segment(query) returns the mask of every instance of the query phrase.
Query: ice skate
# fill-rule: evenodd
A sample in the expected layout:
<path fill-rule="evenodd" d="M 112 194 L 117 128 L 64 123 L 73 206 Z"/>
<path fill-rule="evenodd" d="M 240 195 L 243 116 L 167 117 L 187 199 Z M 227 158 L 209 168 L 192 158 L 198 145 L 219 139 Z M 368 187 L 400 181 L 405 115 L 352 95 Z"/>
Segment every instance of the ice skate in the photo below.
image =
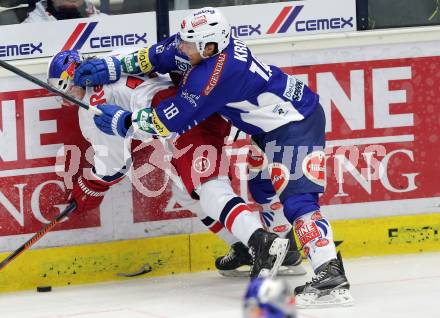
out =
<path fill-rule="evenodd" d="M 261 277 L 275 277 L 285 257 L 289 247 L 289 240 L 280 238 L 275 234 L 267 232 L 262 229 L 257 229 L 252 235 L 249 240 L 249 250 L 252 257 L 252 263 L 250 271 L 250 278 Z"/>
<path fill-rule="evenodd" d="M 249 253 L 249 249 L 242 242 L 237 242 L 232 245 L 228 253 L 225 255 L 216 259 L 215 265 L 221 275 L 227 277 L 249 277 L 250 273 L 251 257 Z M 297 249 L 296 243 L 293 237 L 293 232 L 290 232 L 287 237 L 290 243 L 288 252 L 281 266 L 278 271 L 278 276 L 294 276 L 306 274 L 306 271 L 302 265 L 302 257 L 300 253 Z"/>
<path fill-rule="evenodd" d="M 248 277 L 250 272 L 250 267 L 252 259 L 249 253 L 249 249 L 242 242 L 238 242 L 231 245 L 229 252 L 225 255 L 216 259 L 215 265 L 219 272 L 222 276 L 231 277 Z"/>
<path fill-rule="evenodd" d="M 350 286 L 345 274 L 341 260 L 337 259 L 334 259 L 320 266 L 316 271 L 316 275 L 311 282 L 307 282 L 306 284 L 295 288 L 296 303 L 298 308 L 316 308 L 340 306 L 349 306 L 353 305 L 354 301 L 349 291 Z"/>
<path fill-rule="evenodd" d="M 278 271 L 278 276 L 294 276 L 305 275 L 306 271 L 302 264 L 302 257 L 297 247 L 292 231 L 290 231 L 286 237 L 289 241 L 289 249 L 283 262 L 281 266 Z"/>

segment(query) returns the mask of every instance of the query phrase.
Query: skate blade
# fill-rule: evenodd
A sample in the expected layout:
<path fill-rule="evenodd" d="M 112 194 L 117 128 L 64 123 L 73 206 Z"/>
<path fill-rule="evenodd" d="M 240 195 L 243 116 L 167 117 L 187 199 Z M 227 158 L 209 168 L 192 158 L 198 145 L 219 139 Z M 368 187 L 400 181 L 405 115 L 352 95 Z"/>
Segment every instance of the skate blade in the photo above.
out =
<path fill-rule="evenodd" d="M 219 270 L 219 274 L 225 277 L 249 277 L 250 275 L 250 267 L 248 266 L 243 266 L 239 268 L 232 270 Z"/>
<path fill-rule="evenodd" d="M 275 262 L 270 270 L 265 268 L 262 269 L 259 274 L 258 277 L 267 278 L 273 278 L 275 277 L 287 254 L 289 246 L 289 239 L 284 239 L 278 238 L 273 241 L 273 242 L 269 250 L 269 254 L 275 256 L 276 256 Z"/>
<path fill-rule="evenodd" d="M 298 265 L 294 266 L 281 266 L 278 270 L 277 276 L 299 276 L 304 275 L 307 273 L 305 269 L 301 264 Z M 232 270 L 220 270 L 218 271 L 221 276 L 226 277 L 249 277 L 250 275 L 250 267 L 248 266 L 243 266 L 239 268 Z"/>
<path fill-rule="evenodd" d="M 307 272 L 301 263 L 300 265 L 292 266 L 281 266 L 278 271 L 277 275 L 280 276 L 298 276 L 305 275 Z"/>
<path fill-rule="evenodd" d="M 350 291 L 346 289 L 338 289 L 330 291 L 330 294 L 324 295 L 320 297 L 316 294 L 312 293 L 296 295 L 295 299 L 297 308 L 302 309 L 326 308 L 333 307 L 346 307 L 354 305 L 354 300 L 350 293 Z"/>

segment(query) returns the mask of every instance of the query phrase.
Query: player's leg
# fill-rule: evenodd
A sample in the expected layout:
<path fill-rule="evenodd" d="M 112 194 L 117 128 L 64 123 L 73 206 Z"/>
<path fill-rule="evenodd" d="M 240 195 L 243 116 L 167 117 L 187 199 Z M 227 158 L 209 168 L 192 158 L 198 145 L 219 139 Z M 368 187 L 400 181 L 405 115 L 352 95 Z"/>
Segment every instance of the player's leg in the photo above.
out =
<path fill-rule="evenodd" d="M 288 250 L 289 241 L 286 239 L 281 239 L 275 234 L 268 232 L 263 228 L 259 219 L 243 199 L 235 194 L 230 183 L 229 179 L 222 179 L 218 178 L 209 181 L 202 184 L 200 188 L 200 200 L 202 207 L 206 212 L 209 208 L 209 216 L 220 221 L 226 228 L 244 244 L 248 246 L 252 257 L 251 277 L 257 277 L 264 268 L 268 275 L 275 275 L 282 263 Z"/>
<path fill-rule="evenodd" d="M 293 235 L 292 226 L 286 219 L 283 212 L 283 207 L 273 189 L 272 182 L 268 179 L 261 179 L 261 172 L 254 175 L 251 174 L 250 179 L 248 184 L 250 192 L 254 199 L 261 206 L 260 218 L 263 222 L 266 229 L 270 232 L 277 234 L 279 237 L 289 239 L 290 244 L 289 249 L 283 262 L 278 272 L 278 275 L 304 275 L 306 272 L 302 264 L 302 258 L 299 252 Z M 248 269 L 246 265 L 249 265 L 246 256 L 247 247 L 243 246 L 231 246 L 229 253 L 224 256 L 220 257 L 216 260 L 216 267 L 222 275 L 227 276 L 240 277 L 249 275 Z"/>
<path fill-rule="evenodd" d="M 93 209 L 98 207 L 104 199 L 105 193 L 109 190 L 111 186 L 121 181 L 125 177 L 126 161 L 124 157 L 124 143 L 123 139 L 101 133 L 95 126 L 91 116 L 80 109 L 79 113 L 80 125 L 81 131 L 86 140 L 90 142 L 91 146 L 85 153 L 81 154 L 90 165 L 90 168 L 86 168 L 80 167 L 80 174 L 74 182 L 70 198 L 76 201 L 77 205 L 77 211 L 84 211 Z"/>
<path fill-rule="evenodd" d="M 200 220 L 210 231 L 218 236 L 229 245 L 239 242 L 239 240 L 233 236 L 230 232 L 226 230 L 220 222 L 209 217 L 203 210 L 200 204 L 200 201 L 193 198 L 189 195 L 186 189 L 183 185 L 182 181 L 178 182 L 177 183 L 177 179 L 172 185 L 172 195 L 175 200 L 184 208 L 188 210 L 197 215 Z"/>
<path fill-rule="evenodd" d="M 321 214 L 318 200 L 319 194 L 324 191 L 325 175 L 324 135 L 325 117 L 322 108 L 318 107 L 307 119 L 281 127 L 263 136 L 252 137 L 260 147 L 264 147 L 268 158 L 274 158 L 269 163 L 270 179 L 284 207 L 284 213 L 289 222 L 293 225 L 302 247 L 317 276 L 310 282 L 295 289 L 298 306 L 314 306 L 334 304 L 349 304 L 353 302 L 348 290 L 350 286 L 346 277 L 341 260 L 337 258 L 330 222 Z M 322 296 L 332 295 L 331 300 Z"/>
<path fill-rule="evenodd" d="M 229 232 L 219 221 L 212 218 L 205 213 L 200 205 L 200 201 L 193 198 L 189 195 L 183 184 L 177 184 L 174 182 L 172 186 L 172 195 L 181 206 L 186 209 L 197 215 L 201 221 L 212 233 L 217 235 L 231 247 L 228 253 L 223 257 L 216 259 L 215 263 L 217 268 L 221 267 L 220 274 L 223 274 L 223 269 L 226 273 L 230 270 L 235 269 L 243 265 L 251 266 L 251 256 L 249 253 L 248 247 L 246 246 Z M 235 275 L 224 275 L 227 276 L 249 276 L 249 269 L 242 275 L 239 274 Z"/>
<path fill-rule="evenodd" d="M 188 190 L 198 196 L 203 210 L 209 217 L 220 222 L 224 227 L 244 244 L 249 246 L 254 252 L 251 276 L 257 276 L 263 268 L 270 270 L 272 275 L 277 271 L 287 252 L 289 241 L 278 237 L 264 230 L 259 219 L 242 198 L 235 194 L 228 178 L 229 164 L 227 157 L 223 152 L 224 137 L 229 134 L 229 126 L 219 115 L 214 115 L 178 138 L 175 144 L 175 156 L 173 156 L 172 162 Z M 191 190 L 198 189 L 196 194 Z"/>
<path fill-rule="evenodd" d="M 302 258 L 299 252 L 293 235 L 292 226 L 284 216 L 282 204 L 279 201 L 279 199 L 274 190 L 271 179 L 261 179 L 261 171 L 267 167 L 267 159 L 265 155 L 257 145 L 251 144 L 247 160 L 249 171 L 249 190 L 255 201 L 259 204 L 262 209 L 260 212 L 260 217 L 268 231 L 276 234 L 280 237 L 289 239 L 290 243 L 288 252 L 278 272 L 278 275 L 303 275 L 307 272 L 301 264 Z M 238 245 L 232 245 L 227 255 L 220 257 L 216 260 L 216 267 L 222 275 L 226 276 L 241 277 L 249 275 L 248 267 L 249 263 L 248 258 L 246 258 L 247 248 L 244 244 Z"/>
<path fill-rule="evenodd" d="M 271 180 L 262 178 L 262 172 L 255 173 L 251 171 L 249 183 L 248 183 L 250 192 L 255 201 L 261 206 L 262 210 L 260 214 L 264 224 L 267 230 L 278 235 L 280 237 L 289 239 L 290 243 L 288 252 L 282 266 L 279 271 L 278 275 L 304 275 L 306 272 L 302 264 L 302 256 L 298 250 L 291 224 L 286 218 L 283 211 L 283 206 L 277 194 L 275 192 Z"/>

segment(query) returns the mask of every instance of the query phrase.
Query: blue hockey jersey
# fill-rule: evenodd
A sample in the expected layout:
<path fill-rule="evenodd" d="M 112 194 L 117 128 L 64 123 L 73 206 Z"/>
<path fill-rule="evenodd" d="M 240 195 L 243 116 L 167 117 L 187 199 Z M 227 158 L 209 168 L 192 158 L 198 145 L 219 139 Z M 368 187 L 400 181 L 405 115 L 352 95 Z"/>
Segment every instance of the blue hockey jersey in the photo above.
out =
<path fill-rule="evenodd" d="M 267 132 L 291 122 L 300 121 L 313 112 L 319 102 L 319 96 L 310 90 L 305 84 L 294 77 L 285 73 L 275 66 L 264 64 L 254 56 L 244 42 L 236 38 L 231 38 L 228 47 L 219 54 L 204 60 L 196 66 L 190 67 L 188 60 L 178 51 L 173 36 L 151 47 L 148 54 L 153 70 L 162 73 L 180 70 L 184 75 L 178 92 L 175 98 L 163 101 L 156 109 L 157 116 L 161 123 L 171 132 L 182 133 L 211 115 L 217 112 L 230 120 L 234 126 L 251 135 Z"/>

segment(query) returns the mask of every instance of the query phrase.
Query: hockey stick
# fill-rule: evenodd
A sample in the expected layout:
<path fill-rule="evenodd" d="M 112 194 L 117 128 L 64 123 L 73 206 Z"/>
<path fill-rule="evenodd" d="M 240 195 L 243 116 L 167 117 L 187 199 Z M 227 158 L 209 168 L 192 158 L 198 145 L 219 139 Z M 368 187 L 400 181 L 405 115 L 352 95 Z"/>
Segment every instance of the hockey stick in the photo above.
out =
<path fill-rule="evenodd" d="M 91 107 L 79 100 L 65 93 L 60 91 L 41 80 L 27 73 L 8 63 L 0 59 L 0 66 L 22 77 L 23 78 L 28 80 L 41 87 L 46 89 L 51 92 L 69 101 L 74 104 L 78 105 L 80 107 L 90 111 L 98 115 L 102 115 L 102 113 L 99 109 L 95 107 Z"/>
<path fill-rule="evenodd" d="M 63 212 L 54 219 L 51 223 L 47 224 L 34 235 L 34 236 L 13 252 L 5 259 L 0 263 L 0 271 L 5 267 L 13 260 L 23 252 L 28 249 L 59 223 L 66 218 L 69 214 L 75 210 L 77 206 L 74 200 Z"/>

